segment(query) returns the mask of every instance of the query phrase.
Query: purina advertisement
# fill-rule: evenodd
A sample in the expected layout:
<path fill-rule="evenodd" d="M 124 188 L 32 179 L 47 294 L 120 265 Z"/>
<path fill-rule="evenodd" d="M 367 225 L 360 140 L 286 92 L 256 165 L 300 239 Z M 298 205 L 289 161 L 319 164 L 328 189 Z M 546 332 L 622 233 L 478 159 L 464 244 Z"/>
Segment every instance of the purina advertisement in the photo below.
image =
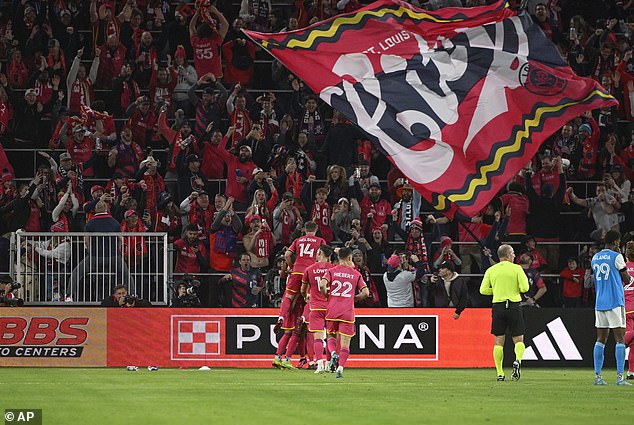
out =
<path fill-rule="evenodd" d="M 120 367 L 129 365 L 171 367 L 270 367 L 279 337 L 273 332 L 278 311 L 271 309 L 184 309 L 6 308 L 0 310 L 0 366 Z M 493 367 L 492 354 L 493 337 L 490 333 L 490 309 L 466 309 L 458 320 L 453 319 L 453 309 L 358 309 L 356 319 L 356 334 L 351 345 L 350 367 L 411 368 L 478 368 Z M 526 341 L 525 366 L 591 367 L 594 338 L 594 314 L 593 310 L 527 309 L 525 313 L 526 327 Z M 512 346 L 507 340 L 504 360 L 511 363 L 514 357 Z M 608 343 L 606 355 L 607 366 L 613 361 L 613 343 Z"/>

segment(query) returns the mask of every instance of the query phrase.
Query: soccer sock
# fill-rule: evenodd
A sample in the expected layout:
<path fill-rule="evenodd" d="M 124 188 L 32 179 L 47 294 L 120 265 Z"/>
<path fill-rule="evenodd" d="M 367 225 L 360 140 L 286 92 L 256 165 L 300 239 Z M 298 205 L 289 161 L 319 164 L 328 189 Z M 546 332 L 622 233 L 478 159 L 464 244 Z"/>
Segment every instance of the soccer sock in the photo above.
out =
<path fill-rule="evenodd" d="M 615 347 L 615 353 L 617 369 L 617 374 L 622 375 L 623 375 L 624 371 L 625 363 L 625 344 L 621 343 L 617 343 Z"/>
<path fill-rule="evenodd" d="M 319 339 L 314 339 L 313 345 L 314 349 L 314 355 L 316 360 L 319 361 L 323 359 L 323 340 Z"/>
<path fill-rule="evenodd" d="M 276 354 L 280 356 L 284 354 L 286 350 L 288 342 L 290 338 L 291 334 L 286 332 L 285 332 L 278 343 L 278 347 L 276 353 Z"/>
<path fill-rule="evenodd" d="M 286 356 L 287 358 L 291 358 L 295 351 L 297 347 L 299 339 L 299 336 L 294 333 L 292 333 L 287 346 L 286 352 Z"/>
<path fill-rule="evenodd" d="M 306 334 L 305 341 L 305 345 L 308 356 L 310 360 L 314 360 L 315 358 L 314 343 L 314 335 L 311 331 Z"/>
<path fill-rule="evenodd" d="M 300 356 L 305 358 L 306 356 L 307 349 L 306 348 L 306 338 L 303 334 L 299 336 L 298 345 L 298 352 Z"/>
<path fill-rule="evenodd" d="M 498 345 L 494 345 L 493 354 L 495 364 L 498 376 L 504 376 L 504 373 L 502 363 L 503 365 L 504 351 L 503 346 Z"/>
<path fill-rule="evenodd" d="M 337 340 L 333 337 L 328 337 L 327 342 L 327 350 L 329 353 L 336 352 L 337 346 Z"/>
<path fill-rule="evenodd" d="M 340 353 L 339 365 L 342 367 L 345 367 L 345 364 L 350 354 L 350 352 L 349 348 L 341 348 Z"/>
<path fill-rule="evenodd" d="M 605 345 L 599 341 L 595 342 L 593 355 L 594 359 L 595 374 L 601 375 L 604 361 L 604 349 Z"/>
<path fill-rule="evenodd" d="M 514 349 L 517 362 L 518 361 L 521 363 L 523 355 L 525 351 L 525 346 L 524 342 L 519 342 L 515 344 Z"/>
<path fill-rule="evenodd" d="M 281 302 L 279 316 L 284 317 L 288 314 L 289 311 L 291 306 L 292 300 L 289 298 L 284 294 Z"/>

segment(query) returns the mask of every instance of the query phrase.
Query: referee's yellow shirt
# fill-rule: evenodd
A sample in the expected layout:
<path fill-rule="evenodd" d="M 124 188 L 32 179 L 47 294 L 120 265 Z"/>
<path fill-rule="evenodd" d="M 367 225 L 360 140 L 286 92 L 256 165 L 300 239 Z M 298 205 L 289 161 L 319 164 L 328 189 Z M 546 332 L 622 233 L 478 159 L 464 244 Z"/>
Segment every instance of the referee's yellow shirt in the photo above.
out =
<path fill-rule="evenodd" d="M 518 302 L 522 301 L 520 294 L 529 291 L 529 286 L 528 279 L 521 266 L 507 261 L 503 261 L 494 265 L 488 269 L 486 271 L 480 287 L 480 293 L 483 295 L 493 295 L 493 303 L 504 302 L 508 299 L 512 302 Z"/>

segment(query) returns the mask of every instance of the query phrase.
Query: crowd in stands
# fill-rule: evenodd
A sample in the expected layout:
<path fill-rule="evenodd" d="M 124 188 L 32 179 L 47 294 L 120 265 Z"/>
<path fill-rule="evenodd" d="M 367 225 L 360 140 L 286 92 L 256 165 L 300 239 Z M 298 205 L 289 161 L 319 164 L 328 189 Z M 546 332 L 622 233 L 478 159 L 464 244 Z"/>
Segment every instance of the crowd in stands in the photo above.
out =
<path fill-rule="evenodd" d="M 369 280 L 371 296 L 363 306 L 453 306 L 458 316 L 465 306 L 482 304 L 474 290 L 465 296 L 466 276 L 451 290 L 459 274 L 479 274 L 497 260 L 496 251 L 501 241 L 517 242 L 518 260 L 532 277 L 527 304 L 593 306 L 593 287 L 588 260 L 608 230 L 621 229 L 624 243 L 634 236 L 634 215 L 630 180 L 634 176 L 633 77 L 631 0 L 568 0 L 528 1 L 528 11 L 577 74 L 597 80 L 620 101 L 620 107 L 589 112 L 567 123 L 543 145 L 538 154 L 479 215 L 458 223 L 434 212 L 404 177 L 341 113 L 332 110 L 281 64 L 253 44 L 240 29 L 274 32 L 303 28 L 316 21 L 364 6 L 356 0 L 307 0 L 284 4 L 263 0 L 178 2 L 173 0 L 18 0 L 0 3 L 0 163 L 2 167 L 0 194 L 0 253 L 3 270 L 8 270 L 9 235 L 19 229 L 29 232 L 81 232 L 95 215 L 110 215 L 121 224 L 121 232 L 167 232 L 174 251 L 176 278 L 188 272 L 202 280 L 203 306 L 278 306 L 286 271 L 282 255 L 307 221 L 314 221 L 327 243 L 354 248 L 354 261 Z M 63 263 L 68 258 L 49 254 L 65 242 L 63 236 L 37 248 L 44 261 Z M 421 1 L 424 8 L 458 5 L 461 1 Z M 403 282 L 407 294 L 393 295 L 395 281 Z M 465 0 L 462 5 L 473 6 L 492 2 Z M 558 245 L 559 241 L 582 241 L 582 245 Z M 561 279 L 544 279 L 539 274 L 561 275 Z"/>

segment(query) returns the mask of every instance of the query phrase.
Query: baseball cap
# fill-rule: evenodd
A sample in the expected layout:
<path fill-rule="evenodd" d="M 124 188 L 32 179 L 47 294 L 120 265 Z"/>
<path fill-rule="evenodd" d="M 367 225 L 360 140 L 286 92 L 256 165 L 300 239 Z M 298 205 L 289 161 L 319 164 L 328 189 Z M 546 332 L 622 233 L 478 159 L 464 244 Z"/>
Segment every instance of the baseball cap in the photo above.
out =
<path fill-rule="evenodd" d="M 215 92 L 213 88 L 209 86 L 208 86 L 203 89 L 203 94 L 208 94 L 212 95 L 216 93 Z"/>
<path fill-rule="evenodd" d="M 138 216 L 137 212 L 134 210 L 130 209 L 126 211 L 124 215 L 124 218 L 128 218 L 134 215 L 136 215 Z"/>
<path fill-rule="evenodd" d="M 33 88 L 31 88 L 26 90 L 24 96 L 25 98 L 30 95 L 35 95 L 36 97 L 37 93 L 36 90 Z"/>
<path fill-rule="evenodd" d="M 62 161 L 66 160 L 70 160 L 72 159 L 70 154 L 67 152 L 62 152 L 64 153 L 60 154 L 59 160 Z"/>
<path fill-rule="evenodd" d="M 200 162 L 200 158 L 195 154 L 191 154 L 186 157 L 186 161 L 188 164 L 192 162 Z"/>
<path fill-rule="evenodd" d="M 455 268 L 453 263 L 448 261 L 444 261 L 440 264 L 439 269 L 444 268 L 449 270 L 453 272 L 454 270 L 455 272 Z"/>
<path fill-rule="evenodd" d="M 370 165 L 368 160 L 367 159 L 363 159 L 358 162 L 358 164 L 359 166 L 364 165 Z"/>
<path fill-rule="evenodd" d="M 65 9 L 64 9 L 60 11 L 60 16 L 67 15 L 72 15 L 70 11 L 71 10 Z"/>
<path fill-rule="evenodd" d="M 91 194 L 99 190 L 104 191 L 105 191 L 104 187 L 103 187 L 99 185 L 95 185 L 91 187 Z"/>
<path fill-rule="evenodd" d="M 257 167 L 253 170 L 252 174 L 254 177 L 259 173 L 264 172 L 263 168 Z"/>
<path fill-rule="evenodd" d="M 251 226 L 249 225 L 255 220 L 260 220 L 263 218 L 259 215 L 252 215 L 248 217 L 247 217 L 245 221 L 247 226 Z"/>
<path fill-rule="evenodd" d="M 381 188 L 380 184 L 376 182 L 372 182 L 369 186 L 369 188 L 375 187 L 379 189 L 381 189 Z"/>
<path fill-rule="evenodd" d="M 343 197 L 341 197 L 338 201 L 337 203 L 340 204 L 346 202 L 344 203 L 350 204 L 350 202 L 347 198 Z"/>
<path fill-rule="evenodd" d="M 148 96 L 142 96 L 141 103 L 142 104 L 149 104 L 150 102 L 150 100 Z"/>
<path fill-rule="evenodd" d="M 243 149 L 243 148 L 248 150 L 251 155 L 252 153 L 252 148 L 250 146 L 246 145 L 241 145 L 239 149 Z"/>

